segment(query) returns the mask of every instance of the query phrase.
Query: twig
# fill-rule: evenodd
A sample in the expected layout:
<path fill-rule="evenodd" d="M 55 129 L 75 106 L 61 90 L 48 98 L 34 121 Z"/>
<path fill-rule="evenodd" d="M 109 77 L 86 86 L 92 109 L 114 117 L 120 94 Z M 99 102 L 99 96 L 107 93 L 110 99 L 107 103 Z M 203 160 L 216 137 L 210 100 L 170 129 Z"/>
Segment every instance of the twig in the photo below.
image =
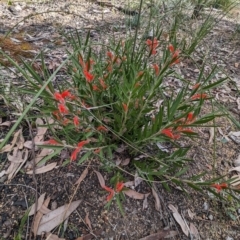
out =
<path fill-rule="evenodd" d="M 35 185 L 36 192 L 35 193 L 35 207 L 34 211 L 33 220 L 31 226 L 31 228 L 29 236 L 29 240 L 31 240 L 31 230 L 33 229 L 34 219 L 37 211 L 38 203 L 37 185 L 36 175 L 35 174 L 36 166 L 35 157 L 36 159 L 35 148 L 35 144 L 33 134 L 32 127 L 29 121 L 27 120 L 26 119 L 29 128 L 29 132 L 32 142 L 32 150 L 31 148 L 32 154 L 32 167 L 33 173 L 32 175 L 33 181 Z M 36 239 L 36 236 L 34 236 L 34 240 Z"/>
<path fill-rule="evenodd" d="M 0 186 L 20 186 L 24 187 L 29 188 L 32 190 L 33 190 L 38 194 L 37 190 L 29 186 L 21 184 L 0 184 Z"/>

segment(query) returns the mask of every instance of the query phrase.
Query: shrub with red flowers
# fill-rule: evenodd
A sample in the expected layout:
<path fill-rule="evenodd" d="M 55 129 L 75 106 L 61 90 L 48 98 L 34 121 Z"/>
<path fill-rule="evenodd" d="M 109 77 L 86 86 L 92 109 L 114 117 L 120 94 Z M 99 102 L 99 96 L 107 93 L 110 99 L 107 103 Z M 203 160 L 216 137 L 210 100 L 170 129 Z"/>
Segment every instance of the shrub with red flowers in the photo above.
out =
<path fill-rule="evenodd" d="M 108 169 L 114 169 L 115 165 L 113 159 L 119 146 L 124 146 L 124 153 L 131 156 L 130 163 L 139 174 L 149 180 L 171 180 L 180 185 L 184 182 L 195 187 L 201 182 L 182 179 L 181 177 L 187 170 L 188 159 L 186 159 L 187 148 L 181 148 L 179 144 L 182 139 L 188 137 L 194 138 L 198 136 L 198 127 L 221 115 L 217 113 L 202 114 L 201 109 L 205 102 L 211 100 L 211 89 L 221 83 L 226 79 L 214 80 L 214 71 L 207 77 L 202 68 L 196 81 L 179 78 L 183 86 L 178 90 L 167 83 L 169 78 L 178 76 L 175 72 L 175 68 L 181 68 L 182 61 L 184 61 L 184 52 L 177 43 L 161 43 L 160 36 L 156 36 L 150 39 L 139 42 L 139 47 L 136 51 L 133 39 L 129 39 L 124 42 L 120 40 L 117 45 L 112 44 L 103 47 L 101 52 L 95 52 L 94 46 L 87 39 L 84 44 L 74 42 L 73 51 L 68 68 L 70 78 L 56 90 L 51 82 L 41 96 L 43 101 L 42 114 L 45 114 L 54 121 L 51 125 L 55 138 L 46 139 L 44 143 L 56 147 L 68 148 L 70 152 L 69 162 L 83 163 L 89 159 L 98 158 L 103 166 Z M 114 188 L 103 187 L 109 193 L 107 200 L 109 201 L 123 189 L 123 182 L 119 179 L 113 184 Z M 213 185 L 209 181 L 207 185 L 210 189 L 215 188 L 219 191 L 225 189 L 225 185 Z M 158 145 L 171 142 L 172 150 L 167 152 Z M 164 187 L 169 188 L 168 183 L 164 182 Z"/>

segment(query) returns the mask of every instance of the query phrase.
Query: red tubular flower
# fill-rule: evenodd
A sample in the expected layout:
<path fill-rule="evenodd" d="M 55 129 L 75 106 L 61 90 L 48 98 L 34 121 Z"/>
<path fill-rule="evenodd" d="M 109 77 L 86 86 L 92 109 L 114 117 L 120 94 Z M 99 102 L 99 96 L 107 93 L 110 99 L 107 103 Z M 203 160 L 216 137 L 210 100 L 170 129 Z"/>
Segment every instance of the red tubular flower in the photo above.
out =
<path fill-rule="evenodd" d="M 121 192 L 124 186 L 124 183 L 122 182 L 117 182 L 116 187 L 116 192 Z"/>
<path fill-rule="evenodd" d="M 77 147 L 72 153 L 70 159 L 71 161 L 75 161 L 77 158 L 78 153 L 81 151 L 81 148 Z"/>
<path fill-rule="evenodd" d="M 100 153 L 101 149 L 99 148 L 98 148 L 94 150 L 95 155 L 96 154 Z"/>
<path fill-rule="evenodd" d="M 139 81 L 135 83 L 134 87 L 136 88 L 142 85 L 141 84 Z"/>
<path fill-rule="evenodd" d="M 88 71 L 90 71 L 92 67 L 93 63 L 94 65 L 94 60 L 93 60 L 90 58 L 85 64 L 85 68 L 84 69 Z"/>
<path fill-rule="evenodd" d="M 220 184 L 212 184 L 211 187 L 213 187 L 217 189 L 217 192 L 219 192 L 223 189 L 229 188 L 228 187 L 227 183 L 222 183 Z"/>
<path fill-rule="evenodd" d="M 203 93 L 199 93 L 194 95 L 191 97 L 191 100 L 193 100 L 206 99 L 208 97 L 207 94 Z"/>
<path fill-rule="evenodd" d="M 44 144 L 55 145 L 60 144 L 54 139 L 49 139 L 49 140 L 44 142 Z"/>
<path fill-rule="evenodd" d="M 168 129 L 163 129 L 161 132 L 161 134 L 165 135 L 170 138 L 173 139 L 174 139 L 174 134 L 173 136 L 172 129 L 170 128 L 166 128 Z"/>
<path fill-rule="evenodd" d="M 81 149 L 84 145 L 89 143 L 91 141 L 87 140 L 84 140 L 82 141 L 77 144 L 78 148 L 80 148 Z"/>
<path fill-rule="evenodd" d="M 110 193 L 107 197 L 107 201 L 109 201 L 113 198 L 114 194 L 114 190 L 106 186 L 103 187 L 103 188 Z"/>
<path fill-rule="evenodd" d="M 161 135 L 162 134 L 174 140 L 176 140 L 180 138 L 180 134 L 173 134 L 172 129 L 170 128 L 166 128 L 168 129 L 164 129 L 161 131 Z"/>
<path fill-rule="evenodd" d="M 108 58 L 112 61 L 113 61 L 114 57 L 113 53 L 110 51 L 109 50 L 106 54 Z"/>
<path fill-rule="evenodd" d="M 192 85 L 192 90 L 198 89 L 199 88 L 201 84 L 199 83 L 195 84 L 193 87 Z"/>
<path fill-rule="evenodd" d="M 76 98 L 76 97 L 69 92 L 69 90 L 66 90 L 62 92 L 61 95 L 63 99 L 68 98 L 72 100 Z"/>
<path fill-rule="evenodd" d="M 169 44 L 168 49 L 172 54 L 172 59 L 170 63 L 170 67 L 171 66 L 174 64 L 176 64 L 180 62 L 179 58 L 180 50 L 175 50 L 174 46 L 171 44 Z"/>
<path fill-rule="evenodd" d="M 60 120 L 61 118 L 59 110 L 56 110 L 52 112 L 52 116 L 53 114 L 55 116 L 57 120 Z"/>
<path fill-rule="evenodd" d="M 86 70 L 83 71 L 85 77 L 88 83 L 89 82 L 90 83 L 91 82 L 93 82 L 91 81 L 95 78 L 94 77 L 91 73 Z"/>
<path fill-rule="evenodd" d="M 61 103 L 64 103 L 65 102 L 63 97 L 62 96 L 59 92 L 55 92 L 54 94 L 54 98 Z"/>
<path fill-rule="evenodd" d="M 95 85 L 92 85 L 93 91 L 100 91 L 100 90 L 97 85 L 93 84 Z"/>
<path fill-rule="evenodd" d="M 58 108 L 60 113 L 64 113 L 62 114 L 68 113 L 68 110 L 64 104 L 58 104 Z"/>
<path fill-rule="evenodd" d="M 107 128 L 101 125 L 102 126 L 97 127 L 97 131 L 101 131 L 106 132 L 108 131 Z"/>
<path fill-rule="evenodd" d="M 137 77 L 141 77 L 144 73 L 144 71 L 139 71 L 137 75 Z"/>
<path fill-rule="evenodd" d="M 122 104 L 123 108 L 126 113 L 128 111 L 128 107 L 127 104 L 123 103 Z"/>
<path fill-rule="evenodd" d="M 102 78 L 99 78 L 100 85 L 101 85 L 103 89 L 107 89 L 108 86 L 106 84 Z"/>
<path fill-rule="evenodd" d="M 153 41 L 149 39 L 146 41 L 146 43 L 148 46 L 150 50 L 151 55 L 155 55 L 157 53 L 156 49 L 158 46 L 159 42 L 156 37 L 155 37 Z"/>
<path fill-rule="evenodd" d="M 65 126 L 69 124 L 70 122 L 70 120 L 66 118 L 64 118 L 62 122 L 63 125 Z"/>
<path fill-rule="evenodd" d="M 159 74 L 159 66 L 155 63 L 153 64 L 152 65 L 152 66 L 155 72 L 156 76 L 160 75 Z"/>
<path fill-rule="evenodd" d="M 195 120 L 195 118 L 194 113 L 190 112 L 191 113 L 188 113 L 186 120 L 186 124 L 190 124 L 194 122 Z"/>
<path fill-rule="evenodd" d="M 185 128 L 179 129 L 177 128 L 178 133 L 179 132 L 186 133 L 196 133 L 194 131 L 189 128 Z"/>
<path fill-rule="evenodd" d="M 73 122 L 76 128 L 77 127 L 78 127 L 80 123 L 79 120 L 78 116 L 74 116 L 73 121 Z"/>
<path fill-rule="evenodd" d="M 168 48 L 171 53 L 174 53 L 174 49 L 175 50 L 173 45 L 171 44 L 169 44 Z"/>

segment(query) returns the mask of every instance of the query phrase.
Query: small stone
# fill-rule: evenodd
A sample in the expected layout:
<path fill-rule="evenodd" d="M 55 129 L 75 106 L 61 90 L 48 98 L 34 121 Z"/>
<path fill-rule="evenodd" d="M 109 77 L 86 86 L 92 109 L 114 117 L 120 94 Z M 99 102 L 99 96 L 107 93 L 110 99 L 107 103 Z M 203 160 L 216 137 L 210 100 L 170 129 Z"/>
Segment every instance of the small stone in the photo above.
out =
<path fill-rule="evenodd" d="M 231 237 L 227 236 L 226 239 L 227 240 L 235 240 Z"/>
<path fill-rule="evenodd" d="M 208 211 L 209 209 L 209 204 L 206 202 L 204 202 L 203 207 L 205 211 Z"/>
<path fill-rule="evenodd" d="M 208 219 L 212 221 L 213 219 L 213 215 L 210 215 L 209 214 Z"/>
<path fill-rule="evenodd" d="M 27 207 L 27 205 L 25 199 L 24 199 L 17 201 L 12 204 L 14 206 L 20 206 L 24 209 L 28 208 Z"/>
<path fill-rule="evenodd" d="M 240 209 L 237 210 L 237 211 L 240 216 Z"/>

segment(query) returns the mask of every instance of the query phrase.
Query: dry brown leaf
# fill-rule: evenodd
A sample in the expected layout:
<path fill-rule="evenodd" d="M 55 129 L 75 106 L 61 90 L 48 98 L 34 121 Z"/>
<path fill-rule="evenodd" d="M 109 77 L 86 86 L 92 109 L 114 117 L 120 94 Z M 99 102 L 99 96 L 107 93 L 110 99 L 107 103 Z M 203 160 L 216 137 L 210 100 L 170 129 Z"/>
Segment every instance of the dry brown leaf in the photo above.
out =
<path fill-rule="evenodd" d="M 124 159 L 122 162 L 121 160 L 121 165 L 124 166 L 128 165 L 130 161 L 130 158 L 128 158 Z"/>
<path fill-rule="evenodd" d="M 122 145 L 115 150 L 117 153 L 121 153 L 125 151 L 126 147 L 126 146 L 122 144 Z"/>
<path fill-rule="evenodd" d="M 176 208 L 171 204 L 168 205 L 168 206 L 171 211 L 172 209 L 173 215 L 173 216 L 177 222 L 180 226 L 184 234 L 187 236 L 189 235 L 189 231 L 187 226 L 181 216 L 178 212 Z"/>
<path fill-rule="evenodd" d="M 10 121 L 6 121 L 2 123 L 1 122 L 0 126 L 4 126 L 8 127 L 12 124 L 11 123 Z"/>
<path fill-rule="evenodd" d="M 240 166 L 239 166 L 237 167 L 236 167 L 229 169 L 229 172 L 234 171 L 240 172 Z"/>
<path fill-rule="evenodd" d="M 97 236 L 98 236 L 102 233 L 102 229 L 98 229 L 100 230 L 96 230 L 92 232 L 94 234 L 87 234 L 83 236 L 79 237 L 76 239 L 74 240 L 90 240 L 94 238 L 95 239 L 94 235 Z"/>
<path fill-rule="evenodd" d="M 16 144 L 18 148 L 19 149 L 23 149 L 25 140 L 22 134 L 22 128 L 19 134 L 18 138 L 16 142 Z"/>
<path fill-rule="evenodd" d="M 11 162 L 17 163 L 21 163 L 23 161 L 22 156 L 23 152 L 21 151 L 16 147 L 13 148 L 12 156 L 10 152 L 7 154 L 8 160 Z"/>
<path fill-rule="evenodd" d="M 12 144 L 8 144 L 3 147 L 0 151 L 0 153 L 5 152 L 9 152 L 13 149 L 15 145 L 18 140 L 19 136 L 22 132 L 22 129 L 19 129 L 14 135 L 13 139 L 11 143 Z"/>
<path fill-rule="evenodd" d="M 44 201 L 45 195 L 47 193 L 43 193 L 38 199 L 37 206 L 37 212 L 42 206 Z M 35 211 L 35 207 L 36 203 L 34 203 L 30 208 L 30 210 L 28 216 L 29 216 L 33 215 Z"/>
<path fill-rule="evenodd" d="M 35 174 L 39 174 L 44 173 L 50 171 L 56 167 L 57 166 L 57 162 L 52 162 L 54 163 L 51 163 L 47 165 L 40 168 L 35 169 Z M 33 174 L 33 170 L 31 170 L 29 171 L 25 172 L 28 174 Z"/>
<path fill-rule="evenodd" d="M 39 226 L 41 220 L 43 216 L 43 212 L 42 214 L 40 211 L 38 211 L 34 219 L 33 225 L 33 229 L 32 231 L 35 237 L 37 234 L 37 233 Z M 42 206 L 48 207 L 48 205 L 51 199 L 52 198 L 48 197 L 47 198 L 44 202 Z"/>
<path fill-rule="evenodd" d="M 189 209 L 187 211 L 190 218 L 192 220 L 196 214 L 194 213 Z"/>
<path fill-rule="evenodd" d="M 6 152 L 10 152 L 12 150 L 13 146 L 12 144 L 8 144 L 4 146 L 0 151 L 0 153 Z"/>
<path fill-rule="evenodd" d="M 209 144 L 213 143 L 214 133 L 214 127 L 211 127 L 209 130 L 209 136 L 210 134 L 208 143 L 211 143 Z"/>
<path fill-rule="evenodd" d="M 85 221 L 88 226 L 91 231 L 92 229 L 91 222 L 89 218 L 89 212 L 86 213 Z"/>
<path fill-rule="evenodd" d="M 158 195 L 154 189 L 155 188 L 152 188 L 152 192 L 153 196 L 155 199 L 155 208 L 157 211 L 161 211 L 161 207 L 160 200 Z"/>
<path fill-rule="evenodd" d="M 6 171 L 4 170 L 3 169 L 0 173 L 0 178 L 6 174 Z"/>
<path fill-rule="evenodd" d="M 148 197 L 150 193 L 146 194 L 145 193 L 145 197 L 143 203 L 143 210 L 147 208 L 148 206 Z"/>
<path fill-rule="evenodd" d="M 129 189 L 127 190 L 123 190 L 123 193 L 130 197 L 131 198 L 141 200 L 145 198 L 145 194 L 139 193 L 133 190 Z"/>
<path fill-rule="evenodd" d="M 194 239 L 199 240 L 200 240 L 200 236 L 198 231 L 196 227 L 195 227 L 193 223 L 190 223 L 190 228 L 189 226 L 190 232 L 190 234 L 194 236 Z"/>
<path fill-rule="evenodd" d="M 31 150 L 33 147 L 33 142 L 29 140 L 29 141 L 24 142 L 24 147 L 27 148 Z M 35 149 L 36 151 L 36 148 Z"/>
<path fill-rule="evenodd" d="M 42 142 L 44 138 L 44 136 L 47 130 L 47 127 L 39 127 L 39 125 L 44 125 L 44 123 L 42 119 L 38 118 L 37 117 L 35 124 L 36 122 L 37 127 L 38 125 L 37 129 L 37 133 L 35 137 L 34 136 L 34 141 L 35 143 L 40 142 Z"/>
<path fill-rule="evenodd" d="M 136 171 L 134 178 L 134 182 L 136 188 L 143 180 L 143 179 L 139 177 L 137 172 Z"/>
<path fill-rule="evenodd" d="M 116 166 L 119 166 L 120 165 L 122 160 L 118 157 L 117 158 L 115 164 L 116 162 Z"/>
<path fill-rule="evenodd" d="M 54 228 L 60 224 L 67 218 L 68 218 L 71 213 L 78 207 L 81 202 L 81 200 L 77 200 L 79 201 L 75 201 L 60 207 L 43 216 L 39 225 L 39 227 L 37 231 L 37 235 L 41 235 L 42 232 L 49 232 Z"/>
<path fill-rule="evenodd" d="M 36 164 L 41 161 L 44 157 L 49 155 L 53 153 L 54 151 L 53 149 L 43 148 L 39 154 L 37 154 L 35 160 L 35 164 Z M 38 167 L 44 166 L 42 165 L 38 165 Z"/>
<path fill-rule="evenodd" d="M 46 238 L 47 236 L 46 240 L 65 240 L 65 238 L 59 238 L 58 235 L 53 234 L 49 232 L 47 233 L 46 234 Z"/>
<path fill-rule="evenodd" d="M 234 166 L 236 167 L 240 166 L 240 153 L 237 158 L 238 159 L 233 160 Z"/>
<path fill-rule="evenodd" d="M 240 109 L 240 97 L 238 97 L 236 103 L 237 101 L 238 109 L 239 111 Z"/>
<path fill-rule="evenodd" d="M 101 173 L 97 171 L 94 170 L 95 174 L 96 173 L 101 187 L 104 188 L 105 186 L 105 181 Z"/>
<path fill-rule="evenodd" d="M 129 182 L 125 182 L 124 185 L 126 187 L 130 187 L 134 186 L 134 181 L 127 181 Z"/>
<path fill-rule="evenodd" d="M 177 235 L 177 232 L 176 231 L 164 230 L 160 230 L 162 231 L 158 231 L 157 233 L 149 235 L 149 236 L 139 239 L 140 240 L 161 240 L 166 238 L 173 237 Z"/>
<path fill-rule="evenodd" d="M 86 169 L 84 170 L 79 178 L 75 183 L 76 184 L 74 185 L 79 184 L 84 180 L 88 173 L 88 168 L 84 168 Z"/>
<path fill-rule="evenodd" d="M 13 160 L 10 165 L 6 172 L 6 173 L 8 176 L 8 180 L 12 179 L 18 172 L 26 161 L 28 157 L 28 151 L 29 150 L 25 149 L 23 151 L 22 150 L 20 155 L 18 152 L 19 150 L 15 150 L 18 151 L 16 152 L 12 155 L 9 154 L 10 159 Z M 19 156 L 21 155 L 21 161 L 20 159 L 18 160 L 16 159 L 16 155 Z M 14 161 L 18 161 L 19 162 L 14 162 Z"/>
<path fill-rule="evenodd" d="M 43 204 L 39 210 L 39 212 L 40 212 L 44 215 L 52 211 L 44 205 Z"/>
<path fill-rule="evenodd" d="M 232 181 L 231 180 L 230 184 L 235 187 L 239 185 L 240 185 L 240 176 L 238 175 L 234 175 L 231 177 Z"/>

